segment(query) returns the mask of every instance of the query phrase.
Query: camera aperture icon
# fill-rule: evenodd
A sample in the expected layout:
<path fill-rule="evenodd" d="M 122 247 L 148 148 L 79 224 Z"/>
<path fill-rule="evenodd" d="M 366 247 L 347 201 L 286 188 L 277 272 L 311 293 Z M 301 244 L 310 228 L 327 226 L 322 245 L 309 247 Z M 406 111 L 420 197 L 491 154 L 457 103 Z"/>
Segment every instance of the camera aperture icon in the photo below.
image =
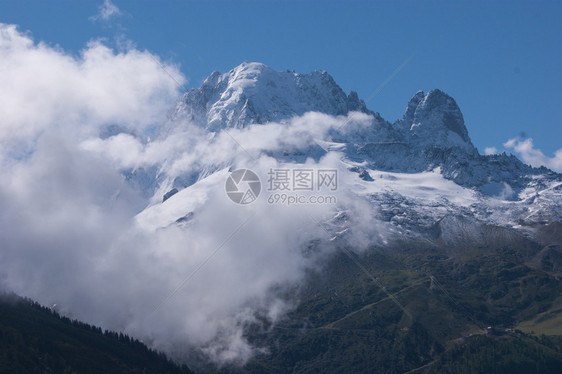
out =
<path fill-rule="evenodd" d="M 243 205 L 249 204 L 257 199 L 261 191 L 261 183 L 259 177 L 252 170 L 246 169 L 238 169 L 232 172 L 231 172 L 225 183 L 225 189 L 228 196 L 235 203 Z"/>

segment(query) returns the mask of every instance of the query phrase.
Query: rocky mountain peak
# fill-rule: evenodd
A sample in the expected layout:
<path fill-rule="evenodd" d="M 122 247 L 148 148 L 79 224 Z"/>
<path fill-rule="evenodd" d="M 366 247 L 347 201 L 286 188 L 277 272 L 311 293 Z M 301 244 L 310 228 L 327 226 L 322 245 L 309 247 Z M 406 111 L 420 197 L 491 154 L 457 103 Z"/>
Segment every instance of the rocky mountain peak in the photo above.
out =
<path fill-rule="evenodd" d="M 408 103 L 406 110 L 403 117 L 403 120 L 408 123 L 413 123 L 414 119 L 415 112 L 417 108 L 421 101 L 423 101 L 425 97 L 425 93 L 421 90 L 420 90 L 416 92 L 416 93 L 410 100 Z"/>
<path fill-rule="evenodd" d="M 409 102 L 403 119 L 403 123 L 402 127 L 409 127 L 409 135 L 412 142 L 417 143 L 421 143 L 424 147 L 429 142 L 433 144 L 449 147 L 459 147 L 471 152 L 475 151 L 468 134 L 461 111 L 454 99 L 439 89 L 434 89 L 424 95 L 423 91 L 418 91 Z"/>
<path fill-rule="evenodd" d="M 201 87 L 188 90 L 170 112 L 168 120 L 161 129 L 161 133 L 168 134 L 177 130 L 183 120 L 193 121 L 211 131 L 217 131 L 223 128 L 240 128 L 252 124 L 263 124 L 274 121 L 282 121 L 310 111 L 316 111 L 333 115 L 344 115 L 351 111 L 369 112 L 364 103 L 354 91 L 347 95 L 326 71 L 316 71 L 306 74 L 299 74 L 293 71 L 278 72 L 261 63 L 245 62 L 224 74 L 215 71 L 204 81 Z"/>

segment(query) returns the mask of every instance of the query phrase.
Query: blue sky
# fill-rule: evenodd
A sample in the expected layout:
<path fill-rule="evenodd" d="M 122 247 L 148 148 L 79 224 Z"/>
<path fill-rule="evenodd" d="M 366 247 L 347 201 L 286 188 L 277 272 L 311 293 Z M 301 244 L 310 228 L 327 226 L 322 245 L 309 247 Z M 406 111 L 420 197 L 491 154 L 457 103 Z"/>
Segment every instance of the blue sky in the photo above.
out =
<path fill-rule="evenodd" d="M 418 90 L 441 89 L 453 96 L 463 111 L 470 136 L 482 154 L 487 147 L 516 152 L 529 163 L 533 156 L 549 159 L 562 145 L 562 22 L 562 1 L 535 2 L 505 1 L 470 2 L 456 1 L 338 1 L 134 1 L 116 0 L 105 5 L 115 5 L 115 12 L 102 18 L 100 11 L 103 1 L 27 1 L 1 0 L 0 5 L 0 22 L 18 25 L 20 31 L 29 31 L 35 42 L 41 41 L 75 55 L 92 39 L 105 38 L 105 44 L 113 47 L 131 42 L 140 50 L 147 49 L 169 63 L 179 64 L 181 72 L 188 79 L 187 88 L 198 86 L 214 69 L 224 72 L 244 61 L 260 61 L 277 70 L 289 69 L 304 73 L 314 70 L 327 70 L 345 91 L 356 90 L 370 108 L 392 121 L 400 117 L 410 97 Z M 374 92 L 402 65 L 400 71 L 373 96 Z M 502 145 L 515 137 L 507 146 Z"/>

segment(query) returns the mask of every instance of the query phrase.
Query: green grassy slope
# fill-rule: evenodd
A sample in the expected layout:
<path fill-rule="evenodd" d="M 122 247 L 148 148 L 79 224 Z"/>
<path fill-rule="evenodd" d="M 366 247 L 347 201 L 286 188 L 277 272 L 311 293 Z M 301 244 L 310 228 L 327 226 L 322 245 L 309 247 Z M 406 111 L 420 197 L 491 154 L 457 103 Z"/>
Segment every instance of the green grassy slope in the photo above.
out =
<path fill-rule="evenodd" d="M 509 245 L 472 248 L 468 245 L 457 248 L 403 246 L 384 251 L 375 249 L 357 258 L 377 280 L 378 285 L 370 279 L 344 254 L 336 258 L 320 272 L 313 273 L 298 292 L 300 303 L 284 322 L 266 332 L 248 330 L 248 336 L 256 345 L 269 348 L 269 353 L 254 358 L 241 372 L 302 373 L 338 373 L 472 372 L 501 373 L 524 372 L 562 372 L 562 340 L 553 338 L 542 342 L 520 331 L 497 337 L 485 334 L 485 327 L 516 328 L 522 323 L 557 309 L 562 291 L 562 282 L 554 275 L 525 265 L 530 255 L 528 243 L 524 243 L 525 254 L 512 241 Z"/>

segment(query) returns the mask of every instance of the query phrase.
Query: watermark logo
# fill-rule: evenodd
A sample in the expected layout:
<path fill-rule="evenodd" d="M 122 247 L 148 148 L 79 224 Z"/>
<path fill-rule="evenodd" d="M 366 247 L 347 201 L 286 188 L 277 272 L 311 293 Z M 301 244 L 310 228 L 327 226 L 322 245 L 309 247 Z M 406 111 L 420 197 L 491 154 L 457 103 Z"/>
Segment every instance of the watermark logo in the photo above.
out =
<path fill-rule="evenodd" d="M 337 190 L 338 184 L 338 176 L 337 169 L 306 169 L 296 168 L 292 169 L 284 168 L 278 168 L 276 169 L 270 169 L 268 173 L 268 191 L 272 192 L 289 191 L 319 191 L 326 190 L 333 191 Z"/>
<path fill-rule="evenodd" d="M 270 193 L 267 199 L 268 204 L 300 205 L 309 204 L 335 204 L 337 201 L 336 196 L 318 194 L 322 191 L 336 191 L 338 187 L 338 174 L 337 169 L 286 168 L 269 169 L 267 181 L 267 191 Z"/>
<path fill-rule="evenodd" d="M 261 191 L 261 183 L 259 177 L 252 171 L 248 169 L 238 169 L 230 173 L 225 185 L 225 189 L 228 196 L 235 203 L 243 205 L 249 204 L 255 201 L 258 197 Z"/>
<path fill-rule="evenodd" d="M 338 169 L 285 168 L 271 168 L 267 173 L 267 184 L 266 189 L 269 194 L 266 198 L 267 203 L 272 204 L 294 205 L 317 204 L 337 204 L 337 197 L 332 194 L 323 194 L 323 192 L 335 192 L 338 187 Z M 239 169 L 230 173 L 226 181 L 225 188 L 227 194 L 232 201 L 238 204 L 245 205 L 254 202 L 261 193 L 261 184 L 260 179 L 256 173 L 249 169 Z"/>

